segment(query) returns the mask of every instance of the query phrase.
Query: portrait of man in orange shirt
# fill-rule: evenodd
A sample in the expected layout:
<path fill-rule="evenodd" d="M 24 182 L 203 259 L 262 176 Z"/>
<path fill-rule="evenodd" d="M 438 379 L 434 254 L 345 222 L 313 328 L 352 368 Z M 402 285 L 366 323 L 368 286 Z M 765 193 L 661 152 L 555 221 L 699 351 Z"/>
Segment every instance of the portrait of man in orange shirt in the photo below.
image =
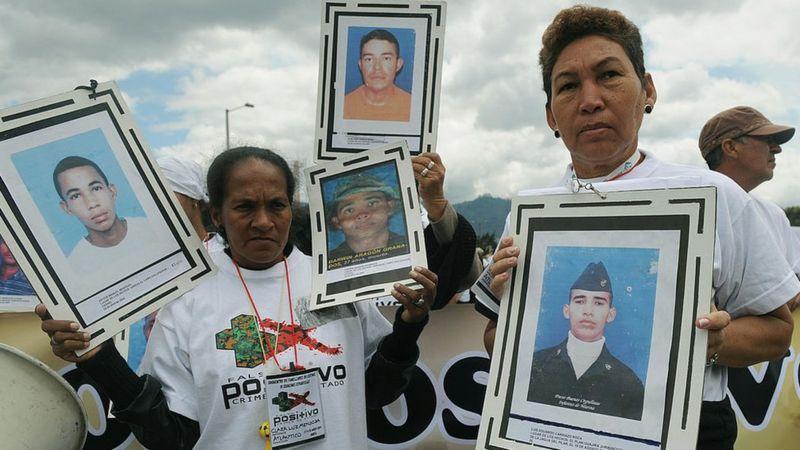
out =
<path fill-rule="evenodd" d="M 360 56 L 358 60 L 358 67 L 363 83 L 358 87 L 345 95 L 343 117 L 345 119 L 408 122 L 410 118 L 411 100 L 411 94 L 395 84 L 395 78 L 404 66 L 404 61 L 400 54 L 400 47 L 397 38 L 390 32 L 384 29 L 374 29 L 362 37 L 360 41 Z"/>

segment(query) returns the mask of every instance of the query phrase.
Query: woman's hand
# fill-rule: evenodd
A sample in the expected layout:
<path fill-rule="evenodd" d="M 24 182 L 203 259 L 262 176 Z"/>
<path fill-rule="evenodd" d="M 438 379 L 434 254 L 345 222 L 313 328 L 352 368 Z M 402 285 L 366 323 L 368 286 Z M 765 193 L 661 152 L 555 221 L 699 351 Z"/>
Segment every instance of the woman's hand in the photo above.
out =
<path fill-rule="evenodd" d="M 715 305 L 712 302 L 711 309 L 711 313 L 705 315 L 698 318 L 696 322 L 697 328 L 708 330 L 707 355 L 707 361 L 715 364 L 720 355 L 725 344 L 725 329 L 731 322 L 731 317 L 727 311 L 718 311 Z"/>
<path fill-rule="evenodd" d="M 418 282 L 422 287 L 422 291 L 412 289 L 402 284 L 396 283 L 391 293 L 393 297 L 404 306 L 404 310 L 401 316 L 402 320 L 407 323 L 418 323 L 422 321 L 428 313 L 436 295 L 436 286 L 438 279 L 437 275 L 433 272 L 426 268 L 420 267 L 416 267 L 410 273 L 410 278 Z"/>
<path fill-rule="evenodd" d="M 445 197 L 443 188 L 446 170 L 441 160 L 441 157 L 436 153 L 424 153 L 417 156 L 412 157 L 412 162 L 415 178 L 418 183 L 418 190 L 421 201 L 426 210 L 431 221 L 438 221 L 441 217 L 447 205 L 447 200 Z"/>
<path fill-rule="evenodd" d="M 513 245 L 513 239 L 510 237 L 504 237 L 500 242 L 497 249 L 492 258 L 492 264 L 489 271 L 493 278 L 490 287 L 491 291 L 498 299 L 502 298 L 506 283 L 510 278 L 510 269 L 516 267 L 518 260 L 519 252 L 519 248 Z"/>
<path fill-rule="evenodd" d="M 86 361 L 97 353 L 103 345 L 100 345 L 79 357 L 78 357 L 74 351 L 89 348 L 90 335 L 89 333 L 78 331 L 80 327 L 78 323 L 67 321 L 57 320 L 53 320 L 46 309 L 45 305 L 40 304 L 36 306 L 35 311 L 42 321 L 41 329 L 50 337 L 50 343 L 52 351 L 55 355 L 64 360 L 73 363 Z"/>

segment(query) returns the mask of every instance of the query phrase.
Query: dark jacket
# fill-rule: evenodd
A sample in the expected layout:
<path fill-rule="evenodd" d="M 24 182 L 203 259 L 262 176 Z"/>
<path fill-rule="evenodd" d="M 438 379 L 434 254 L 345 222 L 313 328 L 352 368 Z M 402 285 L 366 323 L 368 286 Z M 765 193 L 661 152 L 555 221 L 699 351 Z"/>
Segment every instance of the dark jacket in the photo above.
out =
<path fill-rule="evenodd" d="M 640 420 L 642 415 L 644 391 L 643 384 L 634 372 L 610 353 L 605 344 L 598 358 L 579 379 L 576 379 L 574 369 L 567 352 L 566 339 L 560 345 L 534 352 L 528 395 L 529 401 L 601 414 L 631 419 Z"/>
<path fill-rule="evenodd" d="M 445 245 L 439 245 L 430 226 L 425 228 L 424 234 L 428 267 L 437 274 L 438 278 L 436 297 L 432 309 L 440 309 L 444 307 L 454 294 L 465 288 L 464 281 L 471 269 L 476 247 L 476 234 L 470 223 L 462 215 L 457 215 L 458 222 L 451 242 Z M 467 286 L 471 285 L 474 280 L 468 280 Z"/>

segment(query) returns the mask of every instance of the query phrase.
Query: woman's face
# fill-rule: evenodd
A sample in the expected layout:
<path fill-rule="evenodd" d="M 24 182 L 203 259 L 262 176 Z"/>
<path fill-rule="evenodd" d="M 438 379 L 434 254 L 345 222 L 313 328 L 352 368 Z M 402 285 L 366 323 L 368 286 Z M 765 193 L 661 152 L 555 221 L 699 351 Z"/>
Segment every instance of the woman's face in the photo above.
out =
<path fill-rule="evenodd" d="M 582 179 L 606 175 L 630 156 L 637 147 L 638 131 L 642 121 L 645 104 L 654 105 L 656 98 L 656 92 L 650 75 L 646 74 L 644 88 L 636 73 L 632 63 L 621 46 L 608 38 L 597 36 L 587 36 L 572 42 L 560 53 L 553 68 L 551 85 L 552 91 L 551 102 L 546 112 L 549 126 L 559 131 L 566 146 L 570 152 L 575 171 Z"/>
<path fill-rule="evenodd" d="M 242 267 L 250 269 L 262 269 L 267 268 L 282 260 L 284 247 L 287 243 L 292 216 L 285 177 L 280 169 L 272 164 L 256 158 L 250 158 L 236 163 L 231 170 L 226 182 L 226 192 L 221 209 L 212 209 L 212 218 L 215 224 L 224 228 L 233 258 Z"/>

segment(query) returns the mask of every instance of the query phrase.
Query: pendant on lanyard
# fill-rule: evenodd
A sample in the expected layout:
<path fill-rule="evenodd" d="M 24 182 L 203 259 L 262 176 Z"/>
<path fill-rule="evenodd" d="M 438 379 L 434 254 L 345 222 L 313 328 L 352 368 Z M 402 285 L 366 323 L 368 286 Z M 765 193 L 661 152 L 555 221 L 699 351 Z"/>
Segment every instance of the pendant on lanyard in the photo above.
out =
<path fill-rule="evenodd" d="M 255 316 L 256 324 L 256 332 L 261 349 L 264 363 L 266 365 L 268 358 L 264 346 L 264 341 L 261 334 L 267 335 L 264 324 L 247 285 L 243 277 L 240 269 L 237 263 L 232 259 L 232 262 L 237 272 Z M 295 361 L 290 363 L 288 369 L 283 368 L 280 364 L 277 358 L 277 352 L 280 335 L 280 324 L 276 330 L 275 349 L 266 338 L 266 345 L 278 369 L 284 372 L 302 370 L 298 362 L 296 343 L 293 344 Z M 288 264 L 285 258 L 283 258 L 291 323 L 293 328 L 295 325 L 294 320 L 291 287 L 289 279 Z M 269 420 L 261 423 L 259 427 L 259 435 L 266 440 L 265 447 L 266 450 L 271 450 L 271 430 Z M 283 297 L 283 291 L 281 288 L 281 301 Z"/>
<path fill-rule="evenodd" d="M 617 180 L 631 171 L 644 160 L 644 156 L 637 149 L 626 161 L 606 176 L 599 179 L 594 179 L 594 181 L 607 182 Z M 594 192 L 602 199 L 607 199 L 607 194 L 597 189 L 592 182 L 585 182 L 579 179 L 573 167 L 571 176 L 568 183 L 568 187 L 572 193 L 577 193 L 582 189 Z"/>
<path fill-rule="evenodd" d="M 265 450 L 271 450 L 271 444 L 270 425 L 269 421 L 264 421 L 259 428 L 259 433 L 266 441 Z"/>

